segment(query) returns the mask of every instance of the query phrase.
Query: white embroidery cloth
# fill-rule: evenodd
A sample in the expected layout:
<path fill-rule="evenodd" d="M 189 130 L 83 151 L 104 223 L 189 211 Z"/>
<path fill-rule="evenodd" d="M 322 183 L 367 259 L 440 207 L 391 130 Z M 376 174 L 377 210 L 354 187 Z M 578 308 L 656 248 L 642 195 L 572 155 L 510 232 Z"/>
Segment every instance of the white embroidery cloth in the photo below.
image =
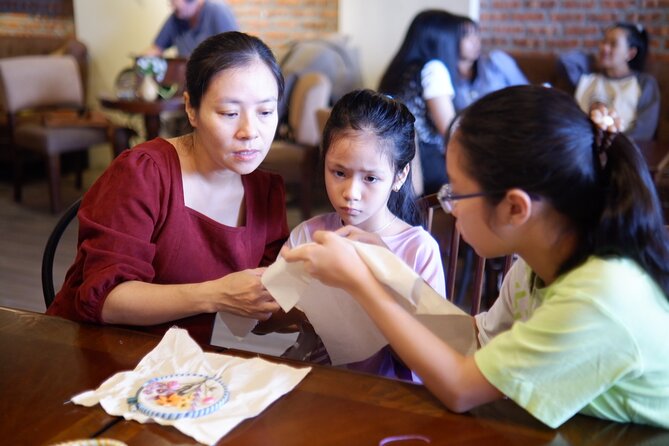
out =
<path fill-rule="evenodd" d="M 303 262 L 288 263 L 280 257 L 262 276 L 262 282 L 285 312 L 296 305 L 304 312 L 325 345 L 333 365 L 355 362 L 369 358 L 388 343 L 371 319 L 352 296 L 340 289 L 327 286 L 310 276 L 304 271 Z M 463 354 L 470 354 L 476 350 L 476 340 L 471 317 L 437 293 L 413 270 L 389 250 L 378 246 L 350 241 L 377 279 L 392 291 L 400 304 L 439 337 Z"/>
<path fill-rule="evenodd" d="M 143 423 L 152 421 L 162 425 L 171 425 L 199 442 L 210 445 L 214 444 L 242 421 L 259 414 L 277 399 L 289 392 L 307 375 L 311 367 L 295 368 L 257 358 L 246 359 L 221 354 L 205 353 L 184 329 L 173 328 L 168 330 L 159 344 L 139 362 L 135 370 L 116 373 L 96 389 L 84 392 L 71 398 L 74 403 L 89 406 L 99 403 L 108 414 Z M 150 379 L 176 373 L 196 373 L 213 376 L 218 374 L 229 391 L 229 400 L 218 410 L 201 418 L 170 420 L 149 417 L 133 409 L 128 403 L 128 398 L 134 397 L 140 387 Z"/>

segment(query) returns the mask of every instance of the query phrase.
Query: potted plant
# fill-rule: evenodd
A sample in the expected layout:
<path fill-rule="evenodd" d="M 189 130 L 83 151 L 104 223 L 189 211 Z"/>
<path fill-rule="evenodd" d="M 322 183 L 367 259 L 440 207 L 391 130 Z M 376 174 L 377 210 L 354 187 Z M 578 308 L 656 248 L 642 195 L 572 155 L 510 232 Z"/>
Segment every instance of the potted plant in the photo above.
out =
<path fill-rule="evenodd" d="M 142 77 L 138 90 L 138 96 L 147 101 L 152 101 L 158 98 L 160 91 L 160 87 L 159 83 L 164 79 L 167 69 L 167 61 L 161 57 L 153 56 L 141 56 L 136 59 L 135 66 L 136 70 Z"/>

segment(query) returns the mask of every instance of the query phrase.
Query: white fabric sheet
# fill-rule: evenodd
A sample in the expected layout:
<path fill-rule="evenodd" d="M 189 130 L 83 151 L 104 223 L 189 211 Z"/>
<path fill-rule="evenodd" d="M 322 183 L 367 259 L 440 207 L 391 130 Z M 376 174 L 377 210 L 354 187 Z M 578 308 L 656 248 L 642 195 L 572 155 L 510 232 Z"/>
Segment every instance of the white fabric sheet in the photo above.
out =
<path fill-rule="evenodd" d="M 322 340 L 334 365 L 356 362 L 369 358 L 388 343 L 373 322 L 352 296 L 340 289 L 327 286 L 309 276 L 304 270 L 302 262 L 288 263 L 280 258 L 263 273 L 262 282 L 285 312 L 297 305 L 305 314 Z M 439 337 L 463 354 L 472 354 L 476 348 L 476 340 L 471 317 L 437 293 L 417 274 L 399 258 L 383 247 L 350 241 L 376 278 L 388 288 L 405 308 Z"/>
<path fill-rule="evenodd" d="M 143 423 L 152 421 L 162 425 L 171 425 L 199 442 L 210 445 L 214 444 L 243 420 L 256 416 L 276 400 L 293 389 L 307 374 L 312 368 L 295 368 L 257 358 L 245 359 L 226 355 L 203 352 L 184 329 L 172 328 L 164 336 L 160 343 L 142 359 L 134 370 L 117 373 L 105 381 L 99 388 L 82 393 L 71 398 L 74 403 L 89 406 L 99 403 L 108 414 Z M 218 410 L 208 415 L 193 419 L 166 420 L 147 416 L 129 406 L 128 399 L 135 396 L 139 388 L 150 379 L 176 373 L 195 373 L 214 376 L 218 374 L 230 393 L 229 400 Z"/>

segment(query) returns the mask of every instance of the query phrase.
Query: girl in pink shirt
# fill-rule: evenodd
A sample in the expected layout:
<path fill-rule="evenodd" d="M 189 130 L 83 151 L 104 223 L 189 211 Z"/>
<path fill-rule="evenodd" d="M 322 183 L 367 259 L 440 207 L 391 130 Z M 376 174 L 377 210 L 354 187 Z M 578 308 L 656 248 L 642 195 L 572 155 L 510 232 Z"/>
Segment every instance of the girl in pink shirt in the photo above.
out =
<path fill-rule="evenodd" d="M 353 239 L 385 246 L 409 265 L 441 295 L 445 297 L 445 279 L 439 247 L 435 239 L 421 226 L 421 215 L 415 201 L 412 186 L 410 164 L 416 152 L 414 134 L 414 118 L 405 105 L 385 95 L 369 90 L 356 90 L 342 97 L 335 105 L 324 129 L 323 142 L 324 174 L 327 193 L 335 212 L 317 216 L 298 225 L 291 233 L 287 244 L 290 248 L 312 241 L 311 236 L 318 230 L 336 231 L 340 235 Z M 389 346 L 367 360 L 353 364 L 348 364 L 348 368 L 394 377 L 410 377 L 409 370 L 396 360 Z M 329 362 L 324 349 L 320 348 L 304 359 L 324 363 Z"/>

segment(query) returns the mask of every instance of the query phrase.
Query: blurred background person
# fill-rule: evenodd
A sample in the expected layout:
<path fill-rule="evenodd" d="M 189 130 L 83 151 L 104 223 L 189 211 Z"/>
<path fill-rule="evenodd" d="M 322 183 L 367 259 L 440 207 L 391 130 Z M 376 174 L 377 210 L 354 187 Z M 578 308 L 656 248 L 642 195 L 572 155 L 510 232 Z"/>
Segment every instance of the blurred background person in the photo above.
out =
<path fill-rule="evenodd" d="M 404 102 L 416 118 L 416 129 L 419 141 L 419 150 L 424 182 L 424 194 L 434 193 L 447 181 L 443 137 L 455 114 L 486 94 L 513 85 L 528 84 L 527 79 L 510 55 L 498 50 L 482 53 L 478 25 L 470 18 L 453 14 L 442 10 L 426 10 L 419 13 L 412 22 L 401 46 L 383 76 L 378 89 Z"/>
<path fill-rule="evenodd" d="M 460 17 L 460 21 L 455 23 L 456 27 L 450 32 L 458 37 L 458 50 L 457 59 L 444 61 L 448 67 L 456 67 L 452 72 L 452 79 L 455 92 L 454 106 L 457 113 L 479 98 L 491 92 L 513 85 L 524 85 L 529 83 L 525 75 L 510 55 L 500 50 L 492 50 L 488 52 L 482 52 L 481 40 L 478 26 L 476 22 L 467 17 Z"/>
<path fill-rule="evenodd" d="M 197 0 L 169 0 L 174 12 L 168 18 L 159 32 L 153 44 L 144 54 L 149 55 L 160 56 L 167 48 L 176 47 L 179 57 L 188 57 L 191 53 L 202 41 L 211 36 L 222 32 L 239 30 L 235 17 L 228 5 L 221 1 Z"/>
<path fill-rule="evenodd" d="M 637 141 L 653 140 L 658 124 L 660 109 L 660 93 L 656 79 L 649 74 L 643 72 L 648 52 L 648 33 L 640 24 L 617 23 L 607 29 L 599 45 L 599 51 L 593 56 L 579 50 L 571 51 L 559 57 L 559 64 L 575 91 L 574 95 L 582 110 L 588 113 L 605 108 L 605 114 L 616 116 L 616 128 Z"/>
<path fill-rule="evenodd" d="M 435 193 L 447 179 L 444 164 L 444 141 L 443 136 L 455 115 L 453 102 L 454 92 L 452 76 L 444 62 L 455 58 L 458 53 L 457 42 L 449 32 L 458 17 L 443 10 L 425 10 L 416 15 L 409 27 L 402 44 L 383 75 L 379 87 L 379 91 L 388 94 L 405 103 L 416 119 L 415 123 L 424 185 L 423 194 Z"/>

